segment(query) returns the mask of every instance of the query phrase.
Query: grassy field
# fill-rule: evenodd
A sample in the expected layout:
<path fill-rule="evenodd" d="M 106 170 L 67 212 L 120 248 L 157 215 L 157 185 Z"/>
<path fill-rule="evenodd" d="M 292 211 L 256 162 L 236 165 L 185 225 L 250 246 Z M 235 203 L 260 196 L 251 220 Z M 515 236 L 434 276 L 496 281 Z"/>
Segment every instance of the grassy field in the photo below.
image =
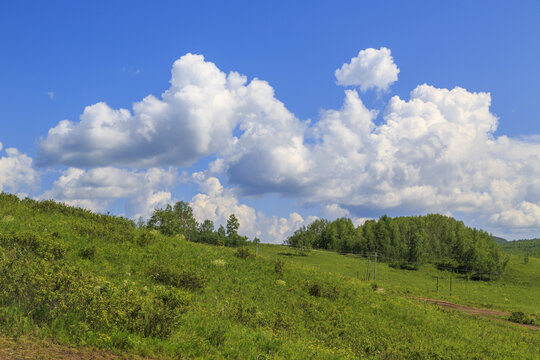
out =
<path fill-rule="evenodd" d="M 425 264 L 417 271 L 400 270 L 389 267 L 387 263 L 377 262 L 377 284 L 382 287 L 388 292 L 397 295 L 410 295 L 440 299 L 463 304 L 509 311 L 522 311 L 540 316 L 540 258 L 530 257 L 528 263 L 524 264 L 522 256 L 511 255 L 506 271 L 498 281 L 478 281 L 468 280 L 466 276 L 436 269 L 432 264 Z M 259 254 L 264 257 L 279 258 L 302 269 L 325 272 L 330 275 L 342 276 L 365 281 L 367 272 L 368 260 L 354 255 L 343 255 L 332 252 L 320 250 L 313 250 L 306 256 L 298 256 L 297 252 L 284 246 L 268 245 L 259 245 Z M 373 280 L 374 267 L 373 258 L 370 259 L 370 279 Z M 450 278 L 452 278 L 452 296 L 450 296 Z"/>
<path fill-rule="evenodd" d="M 3 195 L 0 199 L 0 328 L 3 336 L 41 339 L 67 345 L 104 349 L 116 354 L 134 354 L 158 358 L 245 359 L 356 359 L 360 358 L 387 359 L 537 359 L 540 347 L 540 332 L 508 323 L 461 314 L 412 299 L 417 296 L 445 299 L 460 303 L 485 306 L 510 311 L 518 310 L 538 316 L 540 260 L 532 257 L 526 265 L 513 256 L 507 273 L 497 282 L 481 282 L 455 278 L 451 298 L 447 284 L 448 274 L 426 265 L 418 271 L 395 270 L 379 262 L 377 269 L 377 283 L 364 280 L 367 262 L 363 259 L 320 251 L 312 251 L 306 256 L 298 256 L 287 247 L 260 244 L 258 257 L 235 249 L 187 242 L 183 237 L 166 237 L 154 232 L 137 228 L 128 221 L 49 204 L 16 201 Z M 435 275 L 440 277 L 439 292 L 435 291 Z"/>

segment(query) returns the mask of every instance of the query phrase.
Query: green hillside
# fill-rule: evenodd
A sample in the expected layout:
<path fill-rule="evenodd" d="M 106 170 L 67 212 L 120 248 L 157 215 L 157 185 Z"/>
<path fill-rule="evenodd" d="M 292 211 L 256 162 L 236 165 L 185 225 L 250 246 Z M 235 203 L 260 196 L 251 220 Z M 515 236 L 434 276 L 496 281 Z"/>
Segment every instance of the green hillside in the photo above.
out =
<path fill-rule="evenodd" d="M 418 271 L 399 270 L 384 263 L 377 263 L 377 283 L 366 280 L 368 259 L 325 251 L 310 251 L 304 256 L 285 246 L 259 245 L 257 257 L 255 243 L 239 248 L 188 242 L 183 235 L 164 236 L 158 231 L 136 226 L 131 220 L 97 214 L 47 201 L 19 200 L 15 195 L 0 194 L 0 329 L 2 336 L 46 339 L 62 344 L 106 349 L 119 353 L 166 358 L 237 359 L 356 359 L 360 358 L 411 359 L 534 359 L 540 348 L 539 331 L 497 320 L 481 318 L 442 309 L 412 298 L 421 296 L 509 311 L 523 311 L 537 321 L 540 317 L 539 305 L 540 259 L 533 258 L 525 265 L 520 257 L 511 256 L 506 270 L 497 281 L 473 281 L 462 275 L 440 270 L 429 264 L 421 265 Z M 369 259 L 370 280 L 374 276 L 373 260 Z M 449 291 L 450 276 L 453 282 L 452 296 Z"/>
<path fill-rule="evenodd" d="M 518 255 L 523 255 L 527 254 L 528 256 L 532 256 L 540 258 L 540 239 L 530 239 L 526 240 L 522 240 L 510 241 L 506 243 L 501 245 L 502 249 L 507 252 Z"/>
<path fill-rule="evenodd" d="M 331 222 L 319 218 L 307 226 L 303 226 L 287 239 L 287 244 L 300 249 L 308 249 L 313 248 L 339 251 L 344 253 L 367 254 L 376 254 L 387 261 L 392 261 L 398 267 L 406 269 L 417 269 L 419 265 L 429 262 L 437 264 L 441 268 L 466 273 L 476 279 L 496 279 L 504 272 L 508 259 L 494 240 L 492 235 L 482 230 L 471 228 L 451 217 L 435 214 L 429 214 L 425 216 L 412 216 L 391 218 L 385 215 L 376 221 L 368 220 L 363 225 L 355 227 L 349 218 L 339 218 Z"/>
<path fill-rule="evenodd" d="M 505 239 L 500 237 L 494 236 L 493 237 L 493 238 L 495 241 L 496 242 L 500 245 L 504 244 L 508 242 L 509 241 Z"/>

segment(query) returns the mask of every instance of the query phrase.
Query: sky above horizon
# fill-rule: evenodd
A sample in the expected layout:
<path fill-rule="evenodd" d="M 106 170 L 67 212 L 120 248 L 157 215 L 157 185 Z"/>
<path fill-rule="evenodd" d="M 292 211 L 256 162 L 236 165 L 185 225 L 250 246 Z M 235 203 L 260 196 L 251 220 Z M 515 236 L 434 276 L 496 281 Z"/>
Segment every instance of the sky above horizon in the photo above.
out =
<path fill-rule="evenodd" d="M 245 1 L 216 2 L 204 1 L 133 1 L 53 2 L 24 1 L 0 4 L 0 190 L 38 199 L 51 199 L 101 212 L 146 219 L 154 208 L 181 200 L 191 203 L 198 220 L 211 219 L 218 227 L 233 213 L 240 219 L 240 233 L 281 244 L 295 229 L 318 218 L 350 217 L 357 224 L 372 218 L 442 213 L 511 240 L 540 236 L 540 1 L 458 1 L 449 3 L 428 1 L 399 2 Z"/>

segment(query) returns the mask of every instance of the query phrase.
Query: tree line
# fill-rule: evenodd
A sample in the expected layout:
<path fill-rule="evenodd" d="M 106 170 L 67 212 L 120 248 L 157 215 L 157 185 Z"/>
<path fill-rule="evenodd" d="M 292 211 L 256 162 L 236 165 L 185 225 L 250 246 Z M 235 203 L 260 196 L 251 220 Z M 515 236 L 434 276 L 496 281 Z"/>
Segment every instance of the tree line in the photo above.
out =
<path fill-rule="evenodd" d="M 512 254 L 516 254 L 529 256 L 536 257 L 540 258 L 540 239 L 536 238 L 537 239 L 527 239 L 511 241 L 507 242 L 508 243 L 501 244 L 501 248 L 505 251 Z"/>
<path fill-rule="evenodd" d="M 356 253 L 377 253 L 381 258 L 392 262 L 403 268 L 413 269 L 426 262 L 432 262 L 441 268 L 452 269 L 460 272 L 472 273 L 480 278 L 486 274 L 497 277 L 503 272 L 508 259 L 490 234 L 485 231 L 465 226 L 463 222 L 450 217 L 437 214 L 431 214 L 424 216 L 412 216 L 391 218 L 385 215 L 378 220 L 369 220 L 356 228 L 349 218 L 339 218 L 331 222 L 321 218 L 298 229 L 284 243 L 303 251 L 313 248 Z"/>
<path fill-rule="evenodd" d="M 189 203 L 182 201 L 178 201 L 174 206 L 168 205 L 162 209 L 155 209 L 145 225 L 148 229 L 154 229 L 159 231 L 163 234 L 169 236 L 181 234 L 189 241 L 206 243 L 216 245 L 236 247 L 247 244 L 248 238 L 237 233 L 240 226 L 239 220 L 234 214 L 230 214 L 225 228 L 222 224 L 216 231 L 214 223 L 208 219 L 199 224 L 193 215 L 193 211 Z M 138 226 L 144 226 L 144 224 L 141 219 Z M 258 239 L 253 240 L 258 242 Z"/>

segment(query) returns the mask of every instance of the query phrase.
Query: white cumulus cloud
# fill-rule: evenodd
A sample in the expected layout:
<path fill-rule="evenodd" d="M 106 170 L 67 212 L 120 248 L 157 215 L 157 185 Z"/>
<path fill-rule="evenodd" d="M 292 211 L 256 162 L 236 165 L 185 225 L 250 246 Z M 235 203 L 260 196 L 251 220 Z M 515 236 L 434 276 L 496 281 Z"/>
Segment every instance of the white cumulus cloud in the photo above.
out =
<path fill-rule="evenodd" d="M 149 216 L 154 208 L 164 206 L 172 201 L 171 192 L 166 190 L 178 181 L 178 174 L 173 168 L 167 169 L 153 168 L 143 171 L 139 171 L 110 167 L 104 167 L 87 170 L 75 168 L 69 168 L 53 183 L 52 188 L 39 195 L 38 199 L 53 199 L 73 206 L 77 206 L 96 211 L 103 211 L 110 205 L 111 201 L 122 199 L 126 201 L 126 215 L 133 218 Z"/>
<path fill-rule="evenodd" d="M 125 166 L 147 167 L 169 165 L 186 166 L 204 156 L 233 152 L 232 147 L 244 147 L 259 139 L 265 141 L 270 136 L 275 136 L 288 144 L 281 151 L 288 151 L 290 138 L 300 136 L 296 141 L 301 142 L 301 133 L 292 136 L 294 117 L 274 96 L 274 90 L 265 82 L 254 78 L 248 85 L 246 77 L 234 72 L 227 74 L 218 69 L 214 63 L 206 61 L 202 55 L 186 54 L 174 63 L 169 87 L 160 98 L 149 95 L 139 102 L 134 103 L 132 111 L 125 109 L 113 109 L 103 102 L 86 107 L 78 122 L 63 120 L 50 130 L 45 138 L 40 140 L 37 160 L 40 165 L 52 165 L 59 164 L 76 167 Z M 237 126 L 246 133 L 239 141 L 232 133 Z"/>
<path fill-rule="evenodd" d="M 7 148 L 5 151 L 5 156 L 0 157 L 0 192 L 3 191 L 17 192 L 21 190 L 33 189 L 39 183 L 39 176 L 33 167 L 33 162 L 32 158 L 25 154 L 20 153 L 16 148 Z M 0 143 L 0 152 L 2 151 L 3 147 L 2 143 Z"/>
<path fill-rule="evenodd" d="M 186 54 L 174 63 L 169 89 L 158 98 L 151 95 L 134 104 L 132 110 L 111 108 L 103 102 L 85 108 L 79 122 L 63 120 L 41 140 L 38 159 L 42 165 L 60 164 L 74 166 L 65 172 L 49 192 L 56 197 L 98 208 L 121 195 L 135 208 L 139 192 L 143 209 L 173 200 L 166 186 L 148 186 L 145 171 L 132 172 L 115 168 L 119 166 L 185 166 L 206 156 L 210 162 L 208 171 L 193 177 L 200 185 L 200 193 L 191 199 L 198 220 L 210 219 L 223 224 L 231 212 L 240 218 L 244 234 L 261 237 L 272 242 L 279 242 L 305 220 L 295 213 L 281 218 L 269 216 L 239 202 L 239 196 L 273 194 L 298 199 L 299 203 L 321 205 L 323 216 L 352 216 L 358 224 L 375 212 L 390 212 L 403 214 L 435 212 L 460 214 L 489 229 L 520 232 L 540 230 L 540 142 L 535 134 L 517 139 L 495 135 L 499 119 L 490 111 L 491 97 L 489 93 L 473 92 L 463 88 L 444 89 L 425 84 L 413 88 L 408 98 L 392 97 L 381 112 L 367 108 L 356 89 L 346 90 L 342 108 L 322 111 L 317 122 L 300 121 L 276 96 L 270 84 L 257 78 L 247 82 L 246 77 L 234 72 L 226 74 L 199 55 Z M 338 84 L 357 86 L 363 91 L 373 88 L 384 92 L 396 80 L 399 72 L 388 48 L 363 50 L 347 64 L 335 71 Z M 114 185 L 85 186 L 89 178 L 96 179 L 101 168 L 116 174 L 103 183 Z M 116 176 L 135 183 L 131 186 L 114 186 Z M 224 189 L 217 177 L 209 176 L 227 176 L 227 182 L 236 190 Z M 2 177 L 0 167 L 0 184 L 9 185 Z M 96 168 L 84 171 L 78 169 L 85 166 Z M 138 192 L 130 192 L 129 188 L 144 189 Z M 374 123 L 380 113 L 383 121 Z"/>
<path fill-rule="evenodd" d="M 279 160 L 271 146 L 245 150 L 246 158 L 254 151 L 258 154 L 256 160 L 244 163 L 225 157 L 218 168 L 227 169 L 230 181 L 242 189 L 259 194 L 272 192 L 294 197 L 305 203 L 323 203 L 322 215 L 332 218 L 340 216 L 361 216 L 364 211 L 392 211 L 405 214 L 434 212 L 447 213 L 460 213 L 490 229 L 518 230 L 539 228 L 540 224 L 536 216 L 540 201 L 540 143 L 533 140 L 518 140 L 494 135 L 499 120 L 490 112 L 491 96 L 487 93 L 474 93 L 462 88 L 442 89 L 427 85 L 420 85 L 411 92 L 409 100 L 394 96 L 387 105 L 380 126 L 373 122 L 378 113 L 367 109 L 355 90 L 346 91 L 342 109 L 324 111 L 318 122 L 304 131 L 305 140 L 296 144 L 294 150 L 281 156 L 284 165 L 295 160 L 293 170 L 273 165 Z M 230 170 L 241 166 L 244 176 L 236 176 Z M 366 219 L 358 218 L 358 224 Z M 258 179 L 256 188 L 253 178 Z"/>
<path fill-rule="evenodd" d="M 358 86 L 364 92 L 371 88 L 374 88 L 381 91 L 386 91 L 390 85 L 398 80 L 399 69 L 394 62 L 390 49 L 383 47 L 379 49 L 370 48 L 360 51 L 356 57 L 353 57 L 349 63 L 345 63 L 341 68 L 335 71 L 335 76 L 337 80 L 337 84 L 347 86 Z"/>
<path fill-rule="evenodd" d="M 214 177 L 209 177 L 201 173 L 195 173 L 194 180 L 199 183 L 199 188 L 200 192 L 191 199 L 190 204 L 193 209 L 194 215 L 197 221 L 201 222 L 207 219 L 212 220 L 217 227 L 220 224 L 225 226 L 228 218 L 233 213 L 238 219 L 240 224 L 239 233 L 247 236 L 251 239 L 258 236 L 263 242 L 280 244 L 299 227 L 317 218 L 309 216 L 305 221 L 302 216 L 295 212 L 291 213 L 288 218 L 267 215 L 261 211 L 257 211 L 253 208 L 245 204 L 241 204 L 236 193 L 233 189 L 224 188 L 218 178 Z"/>

